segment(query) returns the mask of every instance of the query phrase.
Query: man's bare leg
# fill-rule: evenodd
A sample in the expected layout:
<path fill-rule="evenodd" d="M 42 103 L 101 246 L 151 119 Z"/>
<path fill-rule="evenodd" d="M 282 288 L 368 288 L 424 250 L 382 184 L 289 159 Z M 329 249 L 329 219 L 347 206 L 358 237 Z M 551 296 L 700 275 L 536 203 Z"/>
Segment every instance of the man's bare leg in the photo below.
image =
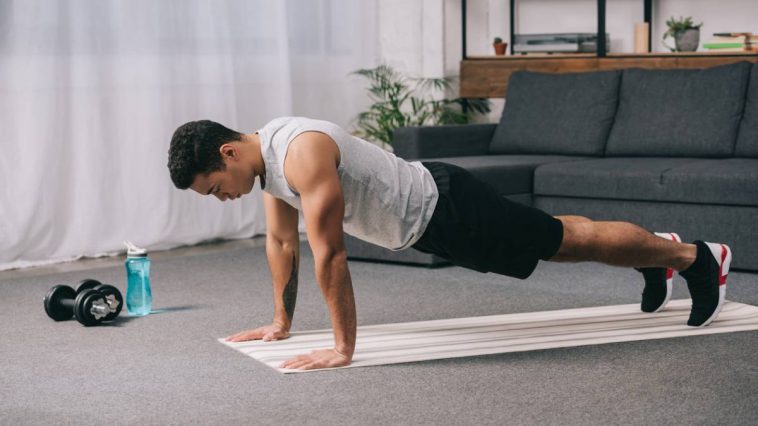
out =
<path fill-rule="evenodd" d="M 563 241 L 556 255 L 548 260 L 558 262 L 571 262 L 594 261 L 616 266 L 672 268 L 679 271 L 687 269 L 695 260 L 698 251 L 694 244 L 678 243 L 661 238 L 636 225 L 625 222 L 597 222 L 581 216 L 556 216 L 564 225 Z"/>
<path fill-rule="evenodd" d="M 672 241 L 657 236 L 636 225 L 625 222 L 596 222 L 582 216 L 556 216 L 563 223 L 564 231 L 563 240 L 557 253 L 549 260 L 559 262 L 595 261 L 616 266 L 629 266 L 639 268 L 670 268 L 679 271 L 681 276 L 685 278 L 692 300 L 692 309 L 687 324 L 691 326 L 705 326 L 711 323 L 718 315 L 725 300 L 726 280 L 732 257 L 731 249 L 725 244 L 709 243 L 699 240 L 689 244 Z M 646 290 L 650 283 L 646 281 Z M 645 294 L 643 291 L 643 307 Z"/>

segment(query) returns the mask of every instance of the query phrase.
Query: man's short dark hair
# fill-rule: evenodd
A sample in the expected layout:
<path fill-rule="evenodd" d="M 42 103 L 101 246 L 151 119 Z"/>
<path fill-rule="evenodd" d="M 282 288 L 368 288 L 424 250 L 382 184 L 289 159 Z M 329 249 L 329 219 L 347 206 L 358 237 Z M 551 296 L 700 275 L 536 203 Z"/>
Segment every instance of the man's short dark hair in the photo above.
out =
<path fill-rule="evenodd" d="M 172 137 L 169 151 L 168 166 L 173 184 L 180 189 L 186 189 L 190 187 L 197 175 L 203 175 L 226 169 L 219 151 L 220 146 L 226 143 L 241 140 L 243 135 L 220 124 L 209 120 L 201 120 L 186 123 L 176 129 Z"/>

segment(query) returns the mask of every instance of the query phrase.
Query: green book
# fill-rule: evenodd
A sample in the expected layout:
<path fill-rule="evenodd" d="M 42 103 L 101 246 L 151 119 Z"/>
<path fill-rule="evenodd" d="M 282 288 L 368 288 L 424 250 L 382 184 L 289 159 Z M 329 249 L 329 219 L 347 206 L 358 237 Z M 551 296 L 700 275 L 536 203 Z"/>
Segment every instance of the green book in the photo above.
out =
<path fill-rule="evenodd" d="M 714 49 L 735 48 L 742 48 L 744 47 L 744 43 L 730 43 L 726 42 L 728 43 L 705 43 L 704 42 L 703 47 L 707 49 Z"/>

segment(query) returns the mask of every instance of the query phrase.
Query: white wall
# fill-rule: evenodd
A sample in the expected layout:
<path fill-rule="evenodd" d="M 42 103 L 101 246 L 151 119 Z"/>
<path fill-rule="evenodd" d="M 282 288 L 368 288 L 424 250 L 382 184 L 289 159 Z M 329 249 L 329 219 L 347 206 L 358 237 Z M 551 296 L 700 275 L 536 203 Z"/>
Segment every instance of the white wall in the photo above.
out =
<path fill-rule="evenodd" d="M 380 60 L 393 66 L 400 71 L 423 77 L 458 76 L 461 56 L 461 0 L 380 0 L 379 4 Z M 661 43 L 661 38 L 666 29 L 665 21 L 670 17 L 691 16 L 696 23 L 704 22 L 701 31 L 701 44 L 709 39 L 714 32 L 749 31 L 758 34 L 758 0 L 658 0 L 653 2 L 653 50 L 659 52 L 667 51 Z M 596 0 L 517 0 L 515 26 L 516 32 L 529 33 L 552 32 L 595 32 L 597 28 Z M 469 0 L 467 10 L 467 55 L 492 55 L 491 40 L 498 35 L 509 43 L 509 0 Z M 643 0 L 608 0 L 606 8 L 606 30 L 611 36 L 611 52 L 632 52 L 634 23 L 643 22 Z M 493 100 L 494 108 L 488 121 L 496 121 L 502 110 L 503 100 Z M 451 97 L 457 93 L 447 93 Z"/>

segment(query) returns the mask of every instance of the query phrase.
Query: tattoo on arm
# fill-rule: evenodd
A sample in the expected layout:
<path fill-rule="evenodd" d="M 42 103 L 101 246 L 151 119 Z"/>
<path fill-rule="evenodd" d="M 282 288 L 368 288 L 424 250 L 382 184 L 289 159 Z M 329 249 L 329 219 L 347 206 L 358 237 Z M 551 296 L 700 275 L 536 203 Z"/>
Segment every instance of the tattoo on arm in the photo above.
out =
<path fill-rule="evenodd" d="M 285 309 L 291 323 L 293 318 L 297 294 L 298 280 L 297 263 L 296 256 L 293 255 L 291 275 L 283 291 L 283 301 Z"/>

